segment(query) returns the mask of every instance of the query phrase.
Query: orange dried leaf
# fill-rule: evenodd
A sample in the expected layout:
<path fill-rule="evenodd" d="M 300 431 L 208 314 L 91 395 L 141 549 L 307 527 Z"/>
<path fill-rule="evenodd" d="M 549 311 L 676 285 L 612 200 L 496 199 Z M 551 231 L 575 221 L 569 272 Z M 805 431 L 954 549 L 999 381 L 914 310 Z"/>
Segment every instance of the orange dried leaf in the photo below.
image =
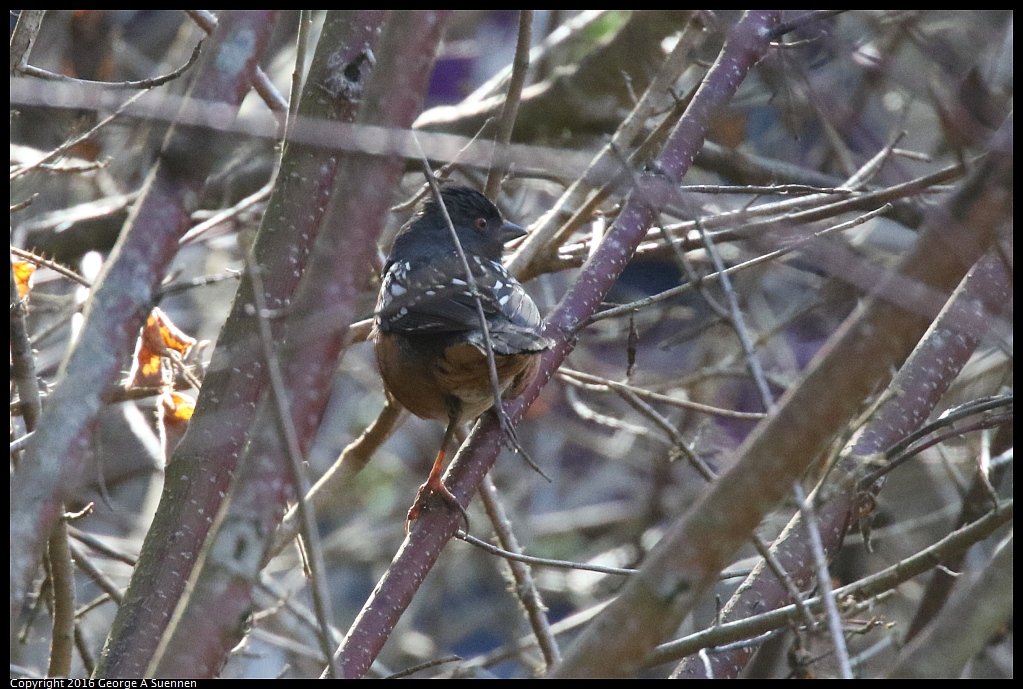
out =
<path fill-rule="evenodd" d="M 169 371 L 165 371 L 162 360 L 165 348 L 157 325 L 151 315 L 140 334 L 136 349 L 133 368 L 127 388 L 144 387 L 156 387 L 173 382 L 167 379 Z"/>
<path fill-rule="evenodd" d="M 169 457 L 184 435 L 195 407 L 195 400 L 188 395 L 172 391 L 168 391 L 160 395 L 157 418 L 158 430 L 165 453 L 165 457 Z"/>
<path fill-rule="evenodd" d="M 29 293 L 31 282 L 31 277 L 37 268 L 34 264 L 24 261 L 15 260 L 13 263 L 14 274 L 18 292 L 19 298 L 24 299 Z"/>
<path fill-rule="evenodd" d="M 174 325 L 162 310 L 155 308 L 149 317 L 140 335 L 137 345 L 128 388 L 143 387 L 156 387 L 173 384 L 174 374 L 169 354 L 174 351 L 182 357 L 186 356 L 196 341 Z"/>
<path fill-rule="evenodd" d="M 154 322 L 158 327 L 161 338 L 166 348 L 176 351 L 183 357 L 187 355 L 191 347 L 195 345 L 196 340 L 177 328 L 162 310 L 155 308 L 150 316 L 147 326 Z"/>
<path fill-rule="evenodd" d="M 163 419 L 168 422 L 173 419 L 174 421 L 184 423 L 191 419 L 195 409 L 195 400 L 187 394 L 172 391 L 161 396 L 160 400 L 163 410 Z"/>

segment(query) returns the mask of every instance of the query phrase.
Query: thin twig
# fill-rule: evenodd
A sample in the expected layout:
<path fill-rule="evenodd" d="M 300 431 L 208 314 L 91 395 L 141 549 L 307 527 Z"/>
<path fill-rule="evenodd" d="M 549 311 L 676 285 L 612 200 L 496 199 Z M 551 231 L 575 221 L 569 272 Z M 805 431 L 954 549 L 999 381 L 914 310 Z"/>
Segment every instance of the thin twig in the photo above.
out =
<path fill-rule="evenodd" d="M 388 398 L 378 416 L 362 434 L 343 449 L 339 457 L 312 487 L 306 495 L 306 501 L 315 509 L 328 500 L 334 501 L 340 492 L 350 486 L 353 479 L 365 466 L 376 451 L 390 436 L 393 431 L 407 416 L 399 404 Z M 270 550 L 271 556 L 277 555 L 297 534 L 299 530 L 296 506 L 292 507 L 282 521 Z"/>
<path fill-rule="evenodd" d="M 886 457 L 890 459 L 900 454 L 906 450 L 913 444 L 938 429 L 947 426 L 972 415 L 989 411 L 1013 404 L 1014 394 L 1001 395 L 972 400 L 956 407 L 947 410 L 941 413 L 935 421 L 922 426 L 885 451 Z"/>
<path fill-rule="evenodd" d="M 566 240 L 580 218 L 580 213 L 571 211 L 590 205 L 598 197 L 606 196 L 622 171 L 617 163 L 612 174 L 604 173 L 613 160 L 620 157 L 615 151 L 629 150 L 662 97 L 677 80 L 687 65 L 687 58 L 692 47 L 690 41 L 693 23 L 689 21 L 685 25 L 677 43 L 651 82 L 644 95 L 617 129 L 611 140 L 591 161 L 582 177 L 574 181 L 553 206 L 532 228 L 529 236 L 509 260 L 509 271 L 521 278 L 537 258 L 541 250 L 553 250 Z M 572 214 L 565 223 L 559 221 L 567 213 Z M 589 194 L 594 187 L 599 187 L 596 194 Z"/>
<path fill-rule="evenodd" d="M 47 675 L 53 677 L 68 676 L 70 672 L 74 646 L 75 602 L 74 567 L 72 563 L 65 521 L 60 520 L 54 527 L 47 544 L 46 568 L 51 584 L 50 589 L 52 596 L 52 622 L 50 655 Z"/>
<path fill-rule="evenodd" d="M 726 409 L 666 395 L 569 368 L 563 367 L 558 370 L 558 376 L 566 381 L 591 390 L 612 389 L 627 389 L 639 397 L 681 408 L 706 414 L 728 418 L 748 420 L 758 420 L 764 418 L 765 414 L 757 412 L 744 412 Z"/>
<path fill-rule="evenodd" d="M 258 266 L 250 260 L 248 267 L 248 275 L 252 285 L 254 304 L 257 310 L 258 330 L 265 360 L 280 433 L 283 439 L 297 495 L 297 508 L 309 561 L 311 589 L 318 624 L 317 635 L 322 652 L 326 658 L 329 677 L 339 677 L 334 656 L 334 646 L 330 631 L 330 622 L 333 618 L 321 543 L 314 513 L 305 500 L 310 486 L 296 429 L 292 420 L 286 385 L 280 363 L 274 347 L 272 332 L 264 315 L 267 308 L 263 286 Z"/>
<path fill-rule="evenodd" d="M 731 280 L 727 273 L 722 259 L 715 245 L 701 223 L 697 222 L 696 227 L 712 261 L 729 305 L 729 319 L 740 341 L 746 360 L 746 364 L 757 386 L 765 411 L 769 412 L 774 405 L 774 400 L 755 349 L 754 342 L 741 311 Z"/>
<path fill-rule="evenodd" d="M 20 297 L 16 283 L 13 259 L 9 261 L 10 297 L 9 317 L 11 337 L 10 348 L 11 366 L 10 371 L 12 380 L 19 394 L 24 425 L 26 435 L 34 431 L 41 412 L 41 401 L 35 357 L 28 334 L 27 317 L 27 299 Z"/>
<path fill-rule="evenodd" d="M 155 292 L 155 297 L 154 301 L 159 301 L 168 296 L 201 287 L 217 284 L 222 282 L 240 279 L 243 275 L 242 271 L 231 269 L 217 273 L 208 275 L 204 275 L 161 286 Z"/>
<path fill-rule="evenodd" d="M 812 505 L 799 481 L 794 481 L 793 490 L 807 531 L 811 551 L 813 555 L 820 595 L 825 610 L 834 650 L 839 663 L 839 671 L 842 679 L 852 679 L 853 675 L 842 627 L 842 619 L 838 609 L 831 582 L 831 578 L 815 512 Z"/>
<path fill-rule="evenodd" d="M 101 539 L 93 535 L 82 531 L 76 527 L 69 525 L 68 530 L 70 536 L 81 543 L 109 558 L 126 564 L 131 567 L 134 567 L 137 561 L 137 557 L 129 553 L 125 552 L 113 547 L 106 543 Z"/>
<path fill-rule="evenodd" d="M 475 133 L 457 152 L 450 160 L 435 171 L 434 176 L 439 180 L 445 180 L 449 177 L 451 170 L 458 166 L 463 155 L 471 150 L 477 143 L 491 123 L 495 122 L 494 118 L 488 118 Z M 417 192 L 404 201 L 394 205 L 389 209 L 394 213 L 405 213 L 411 211 L 419 201 L 432 191 L 428 181 L 424 181 Z"/>
<path fill-rule="evenodd" d="M 729 267 L 723 271 L 723 274 L 730 275 L 775 259 L 797 250 L 801 245 L 830 233 L 845 230 L 865 222 L 891 209 L 890 203 L 854 219 L 822 230 L 800 239 L 785 247 Z M 604 319 L 627 314 L 633 310 L 651 305 L 681 294 L 696 286 L 692 283 L 687 283 L 643 299 L 600 311 L 581 323 L 578 330 Z M 720 279 L 722 273 L 714 272 L 703 277 L 701 280 Z"/>
<path fill-rule="evenodd" d="M 192 66 L 198 59 L 201 53 L 202 40 L 195 47 L 186 63 L 180 67 L 167 74 L 156 77 L 133 81 L 110 82 L 81 79 L 43 69 L 30 65 L 25 65 L 21 70 L 22 74 L 50 81 L 56 81 L 87 86 L 97 86 L 112 90 L 151 89 L 159 86 L 178 78 Z"/>
<path fill-rule="evenodd" d="M 529 58 L 533 17 L 533 10 L 519 10 L 518 36 L 511 77 L 499 120 L 498 131 L 495 137 L 495 162 L 490 169 L 485 187 L 485 195 L 491 198 L 497 198 L 501 182 L 507 170 L 507 162 L 496 163 L 510 142 L 521 98 L 522 90 L 529 67 Z"/>
<path fill-rule="evenodd" d="M 103 592 L 91 601 L 79 607 L 76 613 L 76 619 L 79 619 L 93 610 L 102 605 L 113 600 L 109 593 Z"/>
<path fill-rule="evenodd" d="M 835 599 L 844 601 L 850 599 L 862 600 L 892 589 L 909 580 L 933 568 L 953 554 L 961 552 L 985 538 L 1013 518 L 1013 500 L 1009 499 L 977 521 L 951 533 L 927 548 L 884 569 L 833 591 Z M 714 626 L 680 639 L 660 645 L 645 659 L 644 666 L 650 667 L 692 655 L 702 648 L 708 648 L 761 634 L 772 629 L 788 625 L 797 618 L 798 610 L 795 605 L 788 605 L 761 614 Z M 815 610 L 824 604 L 820 596 L 805 601 L 807 606 Z"/>
<path fill-rule="evenodd" d="M 461 656 L 453 655 L 450 655 L 421 663 L 391 674 L 386 676 L 384 679 L 401 679 L 412 675 L 421 671 L 442 665 L 462 660 Z"/>
<path fill-rule="evenodd" d="M 778 184 L 776 185 L 685 185 L 680 188 L 683 193 L 713 194 L 745 194 L 768 195 L 789 195 L 798 196 L 806 194 L 827 194 L 849 196 L 855 194 L 853 190 L 837 187 L 821 187 L 802 184 Z"/>
<path fill-rule="evenodd" d="M 73 270 L 62 265 L 56 262 L 37 255 L 29 251 L 12 246 L 10 246 L 10 253 L 40 267 L 44 267 L 54 271 L 78 284 L 88 288 L 92 287 L 91 282 Z"/>
<path fill-rule="evenodd" d="M 611 567 L 584 563 L 531 556 L 497 547 L 485 541 L 460 530 L 455 535 L 460 539 L 485 551 L 511 561 L 516 561 L 532 565 L 555 568 L 597 572 L 603 574 L 626 576 L 635 573 L 636 569 Z"/>
<path fill-rule="evenodd" d="M 569 404 L 572 411 L 578 415 L 580 419 L 601 425 L 616 431 L 623 431 L 634 436 L 670 445 L 670 441 L 665 439 L 662 434 L 652 432 L 645 426 L 631 423 L 621 419 L 614 415 L 606 414 L 597 411 L 582 401 L 573 386 L 565 388 L 566 400 Z"/>
<path fill-rule="evenodd" d="M 426 178 L 429 183 L 437 203 L 442 212 L 464 272 L 469 292 L 473 297 L 484 342 L 491 387 L 494 397 L 494 411 L 506 436 L 520 455 L 531 468 L 549 481 L 550 479 L 534 461 L 519 443 L 513 427 L 504 411 L 493 345 L 479 290 L 449 213 L 441 195 L 440 189 L 425 153 L 420 149 Z"/>
<path fill-rule="evenodd" d="M 59 520 L 47 538 L 45 562 L 52 598 L 51 610 L 52 614 L 51 647 L 48 676 L 66 676 L 70 674 L 74 633 L 75 590 L 74 581 L 74 569 L 69 548 L 66 522 Z M 26 299 L 21 297 L 16 284 L 13 259 L 9 261 L 10 275 L 10 304 L 9 314 L 11 334 L 11 377 L 19 393 L 25 433 L 29 435 L 35 431 L 41 412 L 41 402 L 35 358 L 28 335 Z"/>
<path fill-rule="evenodd" d="M 117 585 L 93 563 L 86 553 L 78 546 L 72 542 L 69 545 L 70 552 L 78 569 L 88 576 L 91 580 L 113 600 L 119 605 L 123 599 L 123 593 Z"/>
<path fill-rule="evenodd" d="M 535 64 L 547 57 L 551 50 L 559 46 L 568 39 L 583 36 L 592 25 L 606 15 L 609 10 L 586 10 L 566 21 L 549 34 L 540 45 L 533 48 L 530 52 L 529 59 L 530 63 Z M 463 104 L 477 103 L 496 95 L 511 77 L 512 65 L 507 65 L 496 74 L 485 82 L 463 100 Z"/>
<path fill-rule="evenodd" d="M 280 614 L 282 610 L 293 616 L 297 622 L 315 636 L 319 627 L 315 613 L 301 603 L 291 590 L 287 590 L 264 571 L 259 573 L 256 589 L 261 595 L 274 599 L 271 605 L 261 604 L 259 600 L 254 598 L 262 610 L 254 615 L 254 621 Z M 335 627 L 331 626 L 330 631 L 335 643 L 339 643 L 343 636 L 343 632 Z M 311 649 L 310 658 L 319 661 L 320 649 Z"/>
<path fill-rule="evenodd" d="M 13 214 L 27 208 L 33 204 L 39 195 L 38 191 L 22 201 L 9 205 L 9 213 Z"/>
<path fill-rule="evenodd" d="M 483 655 L 470 659 L 463 664 L 461 669 L 468 670 L 483 667 L 490 667 L 514 657 L 519 656 L 525 651 L 534 648 L 536 644 L 535 638 L 530 635 L 515 640 Z M 574 631 L 587 624 L 611 602 L 605 601 L 593 605 L 579 612 L 572 614 L 551 626 L 555 634 L 559 635 Z"/>
<path fill-rule="evenodd" d="M 715 473 L 705 462 L 689 449 L 682 435 L 672 423 L 651 406 L 637 396 L 632 390 L 623 387 L 614 389 L 627 403 L 642 414 L 653 421 L 669 438 L 675 449 L 689 460 L 689 462 L 705 481 L 712 482 L 716 477 Z"/>
<path fill-rule="evenodd" d="M 142 90 L 128 98 L 112 113 L 85 132 L 68 140 L 34 162 L 30 164 L 13 168 L 10 173 L 10 181 L 13 181 L 34 170 L 53 159 L 64 154 L 69 150 L 92 137 L 96 133 L 116 119 L 136 101 L 149 92 L 148 90 Z"/>
<path fill-rule="evenodd" d="M 216 213 L 207 219 L 188 230 L 179 241 L 179 245 L 183 246 L 196 242 L 207 232 L 218 225 L 236 216 L 255 205 L 269 198 L 277 182 L 276 174 L 272 174 L 268 182 L 258 190 L 229 207 Z"/>
<path fill-rule="evenodd" d="M 994 428 L 1004 423 L 1012 423 L 1014 415 L 1010 412 L 1001 414 L 987 415 L 972 423 L 952 427 L 890 459 L 884 466 L 871 473 L 860 485 L 867 487 L 874 485 L 876 481 L 910 459 L 924 451 L 949 439 L 959 437 L 968 432 Z"/>
<path fill-rule="evenodd" d="M 700 457 L 690 450 L 680 432 L 666 418 L 629 390 L 622 389 L 617 391 L 631 406 L 652 420 L 669 435 L 677 451 L 688 460 L 691 466 L 709 483 L 713 482 L 717 477 L 715 473 Z M 808 625 L 813 626 L 814 622 L 810 611 L 803 603 L 803 596 L 776 556 L 772 553 L 768 544 L 757 534 L 753 533 L 750 539 L 755 549 L 778 580 L 786 589 Z"/>
<path fill-rule="evenodd" d="M 514 591 L 525 610 L 529 621 L 548 669 L 561 661 L 561 654 L 546 614 L 546 609 L 528 566 L 521 560 L 516 559 L 507 561 L 516 585 Z M 497 493 L 496 487 L 489 475 L 484 480 L 479 493 L 496 535 L 504 550 L 521 554 L 521 547 L 511 527 L 511 523 Z"/>
<path fill-rule="evenodd" d="M 31 433 L 27 433 L 10 442 L 9 451 L 12 456 L 16 453 L 24 449 L 33 434 Z M 19 401 L 17 411 L 15 412 L 14 407 L 15 403 L 12 401 L 12 415 L 20 415 L 25 407 Z"/>
<path fill-rule="evenodd" d="M 952 426 L 957 422 L 969 416 L 990 411 L 1013 404 L 1013 394 L 971 401 L 945 412 L 934 421 L 924 425 L 890 448 L 885 453 L 886 464 L 872 472 L 861 481 L 861 487 L 866 488 L 872 485 L 880 478 L 911 457 L 916 455 L 925 448 L 919 445 L 910 449 L 912 445 L 940 428 Z M 931 446 L 935 442 L 931 442 L 926 445 Z"/>
<path fill-rule="evenodd" d="M 95 660 L 91 651 L 88 643 L 82 631 L 80 622 L 76 621 L 74 631 L 75 646 L 79 653 L 86 676 L 91 677 L 95 670 Z"/>
<path fill-rule="evenodd" d="M 861 189 L 877 175 L 884 164 L 893 153 L 898 143 L 907 135 L 907 131 L 899 131 L 892 137 L 890 141 L 855 172 L 841 188 L 855 190 Z"/>
<path fill-rule="evenodd" d="M 886 203 L 902 198 L 921 193 L 930 188 L 961 176 L 968 168 L 963 164 L 956 164 L 906 182 L 875 190 L 858 192 L 836 202 L 831 194 L 817 194 L 767 203 L 756 206 L 727 211 L 699 219 L 706 230 L 733 225 L 742 227 L 741 237 L 750 236 L 772 226 L 780 219 L 791 225 L 820 220 L 846 212 Z M 668 230 L 686 237 L 690 231 L 696 229 L 696 221 L 691 220 L 666 226 Z M 716 241 L 720 241 L 724 231 L 710 233 Z M 768 218 L 751 222 L 750 219 L 779 214 L 779 218 Z"/>
<path fill-rule="evenodd" d="M 302 88 L 302 80 L 305 70 L 305 61 L 312 19 L 311 10 L 300 10 L 296 43 L 296 53 L 295 64 L 293 69 L 291 91 L 288 103 L 288 121 L 285 131 L 284 139 L 288 140 L 293 132 L 298 112 Z"/>

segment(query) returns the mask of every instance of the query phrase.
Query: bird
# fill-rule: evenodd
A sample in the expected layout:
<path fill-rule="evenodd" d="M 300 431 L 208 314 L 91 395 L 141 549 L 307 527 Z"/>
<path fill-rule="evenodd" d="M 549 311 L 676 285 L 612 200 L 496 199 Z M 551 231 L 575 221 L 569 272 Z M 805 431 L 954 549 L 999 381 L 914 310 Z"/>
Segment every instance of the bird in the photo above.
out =
<path fill-rule="evenodd" d="M 406 532 L 435 495 L 465 516 L 463 508 L 441 479 L 448 446 L 460 426 L 479 417 L 494 405 L 495 395 L 491 380 L 486 341 L 489 335 L 501 399 L 517 398 L 535 377 L 542 353 L 554 346 L 555 342 L 544 334 L 544 322 L 535 303 L 501 262 L 506 243 L 527 234 L 523 228 L 504 219 L 496 206 L 485 195 L 470 187 L 453 185 L 442 187 L 438 198 L 429 195 L 397 235 L 384 266 L 371 335 L 375 355 L 386 393 L 417 417 L 448 422 L 440 448 L 426 482 L 420 488 L 406 520 Z M 476 295 L 486 323 L 486 333 L 482 327 Z M 453 226 L 464 260 L 452 235 Z"/>

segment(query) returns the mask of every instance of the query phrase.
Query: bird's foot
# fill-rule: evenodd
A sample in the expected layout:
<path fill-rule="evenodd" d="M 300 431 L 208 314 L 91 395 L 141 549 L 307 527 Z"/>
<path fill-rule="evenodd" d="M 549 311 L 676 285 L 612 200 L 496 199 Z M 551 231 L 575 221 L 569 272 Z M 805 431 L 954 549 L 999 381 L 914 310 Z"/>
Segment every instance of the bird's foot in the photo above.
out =
<path fill-rule="evenodd" d="M 412 525 L 420 516 L 423 510 L 432 509 L 441 502 L 449 508 L 458 512 L 464 522 L 465 532 L 469 532 L 469 519 L 465 510 L 456 497 L 439 478 L 435 480 L 429 480 L 420 487 L 414 502 L 407 515 L 406 522 L 406 533 L 410 533 Z"/>

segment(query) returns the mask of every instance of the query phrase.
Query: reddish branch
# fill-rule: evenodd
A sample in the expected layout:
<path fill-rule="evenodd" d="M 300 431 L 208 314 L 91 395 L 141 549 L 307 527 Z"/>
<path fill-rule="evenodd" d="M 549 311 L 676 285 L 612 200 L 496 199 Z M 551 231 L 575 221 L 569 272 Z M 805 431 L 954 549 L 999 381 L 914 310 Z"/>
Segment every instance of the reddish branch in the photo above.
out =
<path fill-rule="evenodd" d="M 100 408 L 104 403 L 102 391 L 116 386 L 140 330 L 153 305 L 153 296 L 177 250 L 178 240 L 188 228 L 206 178 L 214 163 L 204 132 L 176 125 L 167 135 L 156 169 L 150 175 L 143 193 L 114 250 L 103 278 L 91 296 L 86 321 L 39 422 L 39 427 L 11 481 L 11 633 L 42 555 L 43 545 L 57 519 L 61 518 L 63 502 L 73 494 L 80 480 Z M 273 26 L 277 11 L 226 12 L 219 29 L 197 67 L 189 96 L 196 101 L 218 102 L 236 109 L 251 86 L 252 76 Z"/>
<path fill-rule="evenodd" d="M 1012 301 L 1011 281 L 999 251 L 991 250 L 978 262 L 894 380 L 891 387 L 897 390 L 877 412 L 850 452 L 841 458 L 828 483 L 818 491 L 817 513 L 825 549 L 830 556 L 840 547 L 860 497 L 857 478 L 871 457 L 876 457 L 917 428 L 926 420 L 972 354 L 990 324 L 990 318 L 1002 313 Z M 759 566 L 727 603 L 720 619 L 726 623 L 790 604 L 788 593 L 774 576 Z M 808 589 L 814 577 L 805 528 L 798 514 L 784 530 L 772 547 L 786 571 L 801 589 Z M 709 655 L 715 677 L 734 677 L 751 658 L 759 646 L 752 645 Z M 676 671 L 677 676 L 705 676 L 704 660 L 690 656 Z"/>
<path fill-rule="evenodd" d="M 585 266 L 580 277 L 549 318 L 548 335 L 557 338 L 559 344 L 544 356 L 540 374 L 524 395 L 506 407 L 509 419 L 518 421 L 574 346 L 570 336 L 576 324 L 593 314 L 665 204 L 673 197 L 679 184 L 703 142 L 711 116 L 730 99 L 747 74 L 768 49 L 768 30 L 779 20 L 779 12 L 750 12 L 736 25 L 720 55 L 680 122 L 676 125 L 652 169 L 637 177 L 637 186 L 629 196 L 612 230 Z M 458 514 L 435 511 L 421 517 L 350 630 L 338 653 L 339 665 L 345 678 L 364 675 L 460 521 Z M 497 457 L 502 441 L 501 431 L 493 416 L 488 415 L 479 422 L 449 469 L 446 485 L 466 505 Z"/>
<path fill-rule="evenodd" d="M 404 162 L 396 156 L 372 157 L 354 154 L 343 158 L 315 248 L 285 321 L 279 357 L 288 389 L 273 392 L 287 399 L 300 450 L 304 455 L 311 445 L 329 397 L 333 377 L 346 344 L 348 324 L 352 322 L 377 252 L 377 241 L 387 219 L 394 191 L 404 169 Z M 245 631 L 238 623 L 254 608 L 253 595 L 259 573 L 271 556 L 272 538 L 289 503 L 296 500 L 296 485 L 287 463 L 276 408 L 265 399 L 259 407 L 248 446 L 222 526 L 210 538 L 209 551 L 175 627 L 169 630 L 166 650 L 158 661 L 157 673 L 163 676 L 214 676 Z M 365 90 L 358 117 L 360 123 L 406 130 L 420 112 L 438 46 L 448 17 L 446 12 L 393 13 L 372 52 L 380 56 Z M 309 84 L 309 91 L 322 91 L 321 84 Z"/>
<path fill-rule="evenodd" d="M 217 344 L 187 433 L 169 461 L 160 505 L 145 542 L 123 605 L 118 612 L 97 673 L 102 676 L 143 676 L 183 592 L 212 524 L 210 517 L 220 510 L 267 382 L 256 322 L 250 310 L 253 302 L 251 282 L 243 280 Z M 341 158 L 336 152 L 311 144 L 287 143 L 279 180 L 302 180 L 301 184 L 279 184 L 271 198 L 252 252 L 261 272 L 265 300 L 271 308 L 283 308 L 290 304 L 324 217 L 327 203 L 335 187 Z M 310 71 L 312 86 L 300 104 L 301 116 L 351 122 L 355 118 L 366 62 L 363 57 L 384 17 L 381 11 L 331 13 L 325 21 L 323 51 L 317 53 Z M 323 89 L 323 83 L 337 80 L 350 86 L 347 91 Z M 283 335 L 283 323 L 279 318 L 269 323 L 275 338 Z M 197 674 L 193 667 L 181 676 Z"/>

